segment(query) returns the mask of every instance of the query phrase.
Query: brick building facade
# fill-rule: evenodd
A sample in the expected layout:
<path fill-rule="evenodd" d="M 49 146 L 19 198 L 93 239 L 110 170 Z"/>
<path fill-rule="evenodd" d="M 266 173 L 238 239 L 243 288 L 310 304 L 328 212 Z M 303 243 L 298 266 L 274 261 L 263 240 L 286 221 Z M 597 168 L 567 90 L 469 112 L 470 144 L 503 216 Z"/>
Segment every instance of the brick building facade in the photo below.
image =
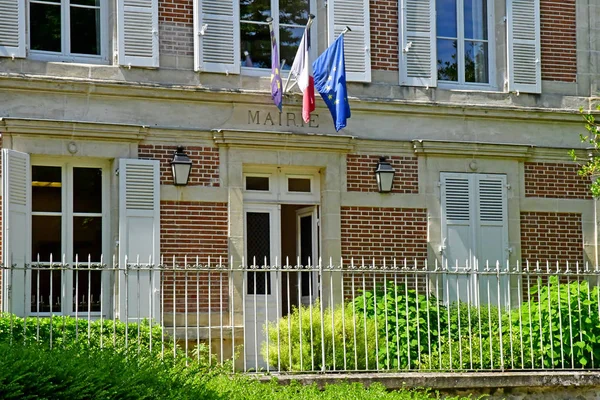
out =
<path fill-rule="evenodd" d="M 567 153 L 571 147 L 586 155 L 578 136 L 584 129 L 578 108 L 591 113 L 600 70 L 591 60 L 598 51 L 600 8 L 579 0 L 457 0 L 457 12 L 449 12 L 443 2 L 412 0 L 314 0 L 288 2 L 294 7 L 272 0 L 263 12 L 273 16 L 286 76 L 309 11 L 316 16 L 311 29 L 311 58 L 317 58 L 345 25 L 353 29 L 345 35 L 348 92 L 352 115 L 346 128 L 336 133 L 325 104 L 320 99 L 309 123 L 301 122 L 302 96 L 295 87 L 285 95 L 282 113 L 272 103 L 269 91 L 270 45 L 251 38 L 269 31 L 250 2 L 202 0 L 140 0 L 135 19 L 121 2 L 99 1 L 98 46 L 76 50 L 77 42 L 67 26 L 59 26 L 65 40 L 57 45 L 40 40 L 26 15 L 25 0 L 7 0 L 23 13 L 0 14 L 0 23 L 18 27 L 13 34 L 0 33 L 0 86 L 4 94 L 0 111 L 3 154 L 3 222 L 2 253 L 4 264 L 28 263 L 40 256 L 43 262 L 89 251 L 123 263 L 141 249 L 149 249 L 139 257 L 166 264 L 250 263 L 251 258 L 331 260 L 363 259 L 376 263 L 415 260 L 422 266 L 454 260 L 489 260 L 514 265 L 528 261 L 597 263 L 597 225 L 588 180 L 579 176 Z M 156 290 L 174 323 L 182 315 L 229 311 L 234 298 L 242 298 L 239 282 L 224 281 L 219 273 L 167 272 Z M 187 186 L 174 186 L 170 163 L 177 146 L 183 146 L 193 164 Z M 374 171 L 382 156 L 396 169 L 391 193 L 379 193 Z M 14 311 L 8 301 L 7 273 L 1 274 L 3 310 Z M 491 219 L 499 228 L 489 235 L 480 233 Z M 83 214 L 96 224 L 77 226 Z M 62 299 L 63 313 L 70 313 L 70 299 Z M 299 298 L 284 298 L 282 309 Z M 333 299 L 349 294 L 342 289 Z M 186 297 L 195 307 L 185 308 Z M 313 243 L 302 247 L 307 236 Z"/>

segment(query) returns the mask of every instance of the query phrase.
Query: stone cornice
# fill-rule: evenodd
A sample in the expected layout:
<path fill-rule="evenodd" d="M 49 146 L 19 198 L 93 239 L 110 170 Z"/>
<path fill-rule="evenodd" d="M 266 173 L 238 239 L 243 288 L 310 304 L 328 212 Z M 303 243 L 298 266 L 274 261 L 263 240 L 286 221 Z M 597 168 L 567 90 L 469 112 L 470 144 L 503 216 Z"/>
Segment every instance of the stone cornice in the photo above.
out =
<path fill-rule="evenodd" d="M 0 90 L 6 90 L 84 95 L 89 96 L 114 96 L 145 99 L 149 100 L 196 101 L 194 102 L 264 105 L 272 104 L 270 97 L 266 91 L 239 89 L 212 89 L 195 86 L 154 84 L 150 83 L 111 81 L 103 81 L 79 78 L 64 78 L 6 73 L 0 73 Z M 502 103 L 482 103 L 472 102 L 467 105 L 468 98 L 455 102 L 447 102 L 360 97 L 362 98 L 351 98 L 352 111 L 358 114 L 364 112 L 420 115 L 429 116 L 445 116 L 521 120 L 545 122 L 582 123 L 581 116 L 576 108 L 549 108 L 513 105 Z M 290 107 L 301 108 L 301 97 L 299 93 L 285 94 L 285 98 Z M 591 102 L 592 98 L 579 98 Z M 324 109 L 321 100 L 318 105 Z"/>
<path fill-rule="evenodd" d="M 0 118 L 0 133 L 9 135 L 46 136 L 46 135 L 61 139 L 80 139 L 110 141 L 138 142 L 144 139 L 148 133 L 148 129 L 143 126 L 89 122 L 61 121 L 32 119 L 22 119 Z"/>
<path fill-rule="evenodd" d="M 526 159 L 530 157 L 533 146 L 528 145 L 506 144 L 481 143 L 473 142 L 457 142 L 426 140 L 414 140 L 413 143 L 414 152 L 419 156 L 444 156 L 449 157 L 453 156 L 460 157 L 484 157 L 510 159 Z"/>
<path fill-rule="evenodd" d="M 568 154 L 570 149 L 566 148 L 555 148 L 539 147 L 532 145 L 510 144 L 503 144 L 472 142 L 457 142 L 426 140 L 413 140 L 413 145 L 414 153 L 418 156 L 464 157 L 479 157 L 509 159 L 532 162 L 551 162 L 568 163 L 572 161 Z M 586 158 L 588 151 L 584 149 L 576 149 L 576 155 L 580 158 Z"/>
<path fill-rule="evenodd" d="M 354 148 L 354 138 L 349 136 L 342 136 L 315 134 L 298 134 L 282 132 L 253 131 L 245 130 L 223 130 L 219 129 L 213 131 L 213 140 L 217 146 L 261 148 L 268 148 L 284 150 L 297 150 L 329 152 L 351 152 Z"/>

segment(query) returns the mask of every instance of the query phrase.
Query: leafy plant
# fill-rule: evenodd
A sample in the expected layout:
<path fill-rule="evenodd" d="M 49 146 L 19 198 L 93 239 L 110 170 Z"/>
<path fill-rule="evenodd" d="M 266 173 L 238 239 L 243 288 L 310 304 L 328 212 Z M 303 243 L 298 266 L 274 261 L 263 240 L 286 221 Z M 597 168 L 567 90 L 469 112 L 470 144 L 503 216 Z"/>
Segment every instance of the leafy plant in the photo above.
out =
<path fill-rule="evenodd" d="M 10 314 L 0 314 L 0 343 L 5 343 L 31 345 L 38 345 L 49 348 L 78 349 L 94 349 L 107 348 L 135 353 L 142 351 L 149 351 L 160 352 L 165 345 L 167 351 L 172 351 L 173 343 L 166 339 L 160 326 L 143 321 L 139 324 L 104 319 L 92 321 L 65 316 L 59 316 L 39 318 L 23 318 Z"/>
<path fill-rule="evenodd" d="M 375 321 L 365 316 L 351 303 L 337 307 L 333 310 L 329 308 L 321 309 L 321 304 L 318 300 L 313 306 L 303 306 L 293 309 L 292 313 L 276 322 L 267 325 L 268 343 L 264 344 L 262 351 L 263 357 L 269 360 L 270 365 L 288 371 L 327 370 L 367 370 L 376 368 L 376 339 Z"/>
<path fill-rule="evenodd" d="M 90 399 L 200 399 L 217 399 L 219 395 L 205 386 L 213 376 L 206 368 L 196 364 L 185 365 L 181 360 L 169 359 L 162 360 L 158 357 L 149 355 L 133 358 L 128 358 L 112 350 L 53 349 L 32 345 L 0 343 L 0 399 L 63 399 L 67 400 Z"/>
<path fill-rule="evenodd" d="M 598 124 L 594 115 L 590 113 L 585 113 L 581 107 L 580 112 L 585 122 L 585 127 L 587 131 L 587 134 L 580 134 L 580 139 L 582 143 L 587 143 L 589 146 L 588 151 L 588 155 L 586 159 L 580 159 L 577 155 L 574 149 L 569 150 L 569 154 L 573 161 L 579 162 L 580 169 L 578 170 L 578 174 L 583 177 L 591 177 L 592 181 L 590 187 L 590 191 L 593 197 L 596 198 L 600 197 L 600 125 Z M 600 104 L 595 108 L 600 112 Z"/>
<path fill-rule="evenodd" d="M 587 281 L 561 282 L 557 276 L 551 276 L 547 284 L 538 283 L 532 292 L 532 300 L 522 304 L 520 308 L 511 312 L 510 317 L 514 328 L 514 334 L 519 335 L 518 340 L 522 337 L 524 347 L 530 349 L 530 358 L 523 361 L 523 367 L 546 368 L 558 367 L 563 368 L 582 368 L 591 366 L 593 359 L 596 365 L 600 365 L 600 329 L 598 287 L 590 288 Z"/>
<path fill-rule="evenodd" d="M 428 354 L 432 349 L 431 344 L 438 341 L 438 336 L 441 332 L 437 330 L 438 325 L 447 326 L 447 318 L 443 307 L 435 297 L 428 297 L 422 294 L 417 294 L 415 290 L 408 290 L 403 286 L 390 283 L 372 291 L 368 291 L 354 300 L 356 309 L 375 321 L 378 333 L 378 360 L 381 368 L 394 369 L 416 368 L 423 354 Z"/>

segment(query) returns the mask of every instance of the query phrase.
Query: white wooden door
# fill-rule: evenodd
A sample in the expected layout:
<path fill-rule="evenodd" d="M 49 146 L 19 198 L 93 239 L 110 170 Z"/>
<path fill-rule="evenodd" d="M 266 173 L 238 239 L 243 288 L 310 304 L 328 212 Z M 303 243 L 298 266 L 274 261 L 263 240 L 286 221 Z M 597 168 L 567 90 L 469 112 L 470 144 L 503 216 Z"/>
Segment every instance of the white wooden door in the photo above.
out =
<path fill-rule="evenodd" d="M 253 370 L 269 369 L 267 360 L 263 355 L 263 347 L 267 347 L 269 343 L 266 333 L 266 324 L 277 320 L 280 314 L 281 306 L 281 281 L 279 272 L 269 271 L 270 268 L 277 266 L 280 259 L 280 211 L 278 205 L 247 205 L 244 213 L 245 237 L 245 266 L 253 271 L 246 271 L 244 292 L 245 302 L 245 351 L 246 369 Z"/>
<path fill-rule="evenodd" d="M 318 264 L 318 217 L 317 206 L 310 206 L 296 211 L 296 222 L 297 232 L 296 236 L 297 242 L 297 254 L 300 260 L 301 265 L 313 271 L 300 272 L 298 283 L 301 295 L 301 305 L 308 305 L 316 300 L 318 293 L 318 276 L 315 269 Z"/>

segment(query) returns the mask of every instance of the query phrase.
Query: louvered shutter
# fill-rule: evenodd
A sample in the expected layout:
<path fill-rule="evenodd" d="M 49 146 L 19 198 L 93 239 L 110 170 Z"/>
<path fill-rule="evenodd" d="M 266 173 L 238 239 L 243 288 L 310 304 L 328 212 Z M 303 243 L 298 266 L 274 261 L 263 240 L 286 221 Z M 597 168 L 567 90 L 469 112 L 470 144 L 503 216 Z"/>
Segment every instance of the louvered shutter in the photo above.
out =
<path fill-rule="evenodd" d="M 25 36 L 25 0 L 0 0 L 0 57 L 26 57 Z"/>
<path fill-rule="evenodd" d="M 232 0 L 194 0 L 194 26 L 195 66 L 196 71 L 239 74 L 240 70 L 239 2 Z"/>
<path fill-rule="evenodd" d="M 508 240 L 506 175 L 486 175 L 476 174 L 477 206 L 478 216 L 476 220 L 476 228 L 477 246 L 476 255 L 480 265 L 480 270 L 485 267 L 495 269 L 498 262 L 501 270 L 505 268 L 507 258 Z M 480 303 L 488 303 L 498 306 L 505 306 L 507 299 L 508 277 L 504 276 L 500 278 L 500 304 L 498 300 L 498 278 L 494 276 L 481 276 L 478 283 Z"/>
<path fill-rule="evenodd" d="M 158 0 L 117 0 L 117 13 L 118 53 L 118 60 L 120 65 L 127 66 L 144 67 L 155 68 L 159 67 L 159 48 L 158 25 Z"/>
<path fill-rule="evenodd" d="M 507 0 L 508 63 L 509 85 L 509 91 L 532 93 L 541 93 L 541 60 L 540 37 L 540 11 L 539 0 Z"/>
<path fill-rule="evenodd" d="M 435 4 L 435 0 L 400 0 L 399 20 L 401 36 L 400 61 L 400 85 L 413 86 L 435 87 L 437 83 L 436 54 Z"/>
<path fill-rule="evenodd" d="M 450 173 L 443 173 L 441 177 L 442 217 L 442 250 L 443 262 L 447 264 L 452 273 L 446 275 L 444 281 L 445 300 L 450 303 L 457 300 L 466 301 L 473 301 L 472 294 L 473 283 L 469 276 L 464 272 L 466 267 L 473 268 L 475 232 L 472 182 L 473 176 L 468 174 Z M 455 272 L 457 268 L 459 273 Z"/>
<path fill-rule="evenodd" d="M 10 312 L 23 317 L 28 311 L 25 299 L 30 298 L 30 286 L 26 284 L 26 277 L 22 267 L 30 263 L 31 241 L 31 204 L 30 159 L 28 154 L 6 149 L 2 149 L 2 182 L 3 188 L 2 221 L 3 245 L 2 250 L 3 262 L 6 267 L 14 265 L 18 268 L 11 271 L 3 270 L 2 285 L 2 303 L 3 311 Z"/>
<path fill-rule="evenodd" d="M 347 25 L 352 30 L 345 34 L 344 41 L 345 59 L 346 65 L 347 81 L 364 82 L 371 82 L 370 33 L 369 0 L 333 0 L 329 6 L 328 21 L 329 43 L 333 42 Z"/>
<path fill-rule="evenodd" d="M 159 263 L 160 239 L 160 197 L 159 164 L 157 160 L 120 159 L 119 164 L 119 264 L 122 269 L 129 265 L 127 274 L 121 272 L 119 276 L 119 318 L 123 320 L 134 321 L 145 318 L 159 320 L 160 276 L 156 267 Z"/>

